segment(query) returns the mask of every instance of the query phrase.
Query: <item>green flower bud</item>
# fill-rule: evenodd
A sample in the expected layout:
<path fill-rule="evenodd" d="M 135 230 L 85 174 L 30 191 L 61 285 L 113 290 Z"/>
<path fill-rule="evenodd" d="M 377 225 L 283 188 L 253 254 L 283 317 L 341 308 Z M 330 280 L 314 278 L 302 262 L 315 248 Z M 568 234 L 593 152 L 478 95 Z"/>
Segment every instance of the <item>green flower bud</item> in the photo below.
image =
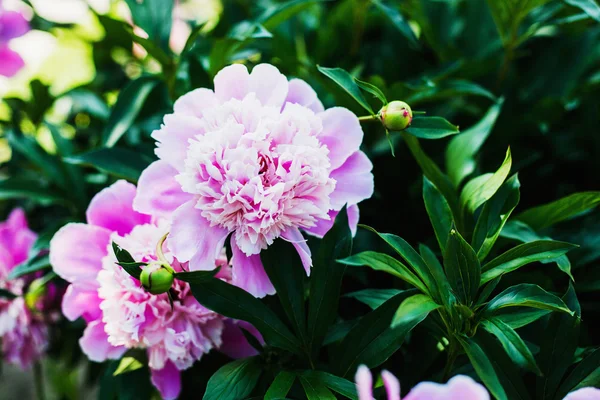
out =
<path fill-rule="evenodd" d="M 38 278 L 31 282 L 29 286 L 28 290 L 24 297 L 26 305 L 30 310 L 35 310 L 38 302 L 47 292 L 46 286 L 46 280 L 42 278 Z"/>
<path fill-rule="evenodd" d="M 145 267 L 141 272 L 140 279 L 143 287 L 151 294 L 160 294 L 168 292 L 174 281 L 173 272 L 164 266 L 156 264 L 152 264 Z"/>
<path fill-rule="evenodd" d="M 379 112 L 379 118 L 387 130 L 394 131 L 400 131 L 410 126 L 413 116 L 412 110 L 408 104 L 402 101 L 392 101 L 381 109 Z"/>

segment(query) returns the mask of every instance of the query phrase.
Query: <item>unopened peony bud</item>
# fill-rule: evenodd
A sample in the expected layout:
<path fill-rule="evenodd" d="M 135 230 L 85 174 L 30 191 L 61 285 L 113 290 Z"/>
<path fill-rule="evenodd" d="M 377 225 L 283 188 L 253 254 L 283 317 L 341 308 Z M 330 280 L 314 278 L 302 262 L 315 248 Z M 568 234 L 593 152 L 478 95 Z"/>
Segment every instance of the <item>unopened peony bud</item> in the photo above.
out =
<path fill-rule="evenodd" d="M 141 273 L 140 278 L 143 287 L 151 294 L 160 294 L 168 292 L 174 281 L 173 272 L 164 266 L 156 264 L 151 264 L 144 268 Z"/>
<path fill-rule="evenodd" d="M 413 116 L 412 110 L 408 104 L 402 101 L 392 101 L 380 110 L 379 115 L 381 121 L 387 130 L 394 131 L 400 131 L 410 126 Z"/>

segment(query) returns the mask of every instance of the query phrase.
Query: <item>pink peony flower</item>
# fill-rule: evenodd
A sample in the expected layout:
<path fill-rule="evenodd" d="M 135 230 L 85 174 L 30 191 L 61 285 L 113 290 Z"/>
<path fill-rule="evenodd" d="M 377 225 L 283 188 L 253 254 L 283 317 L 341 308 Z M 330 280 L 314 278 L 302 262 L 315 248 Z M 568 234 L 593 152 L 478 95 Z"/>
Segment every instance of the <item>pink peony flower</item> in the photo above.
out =
<path fill-rule="evenodd" d="M 577 390 L 568 394 L 563 400 L 600 400 L 600 389 L 592 387 L 586 387 Z"/>
<path fill-rule="evenodd" d="M 461 375 L 457 375 L 451 379 L 445 384 L 441 384 L 430 382 L 422 382 L 415 386 L 403 400 L 452 400 L 456 399 L 467 400 L 489 400 L 490 398 L 488 393 L 484 386 L 474 381 L 469 377 Z M 358 369 L 355 378 L 359 400 L 373 400 L 372 381 L 372 374 L 366 366 L 362 365 Z M 381 375 L 387 395 L 388 400 L 400 400 L 400 385 L 398 379 L 388 371 L 383 371 Z"/>
<path fill-rule="evenodd" d="M 259 254 L 279 236 L 293 243 L 300 255 L 308 274 L 312 263 L 310 251 L 300 230 L 321 237 L 330 229 L 339 210 L 347 203 L 349 222 L 354 233 L 358 220 L 358 203 L 373 194 L 372 163 L 359 149 L 363 135 L 357 116 L 343 108 L 324 109 L 312 87 L 298 78 L 289 81 L 272 65 L 260 64 L 249 73 L 244 65 L 232 65 L 221 70 L 214 79 L 215 91 L 201 88 L 184 95 L 175 104 L 173 114 L 165 116 L 163 126 L 152 134 L 158 143 L 156 153 L 160 159 L 149 166 L 142 174 L 134 206 L 137 211 L 157 215 L 173 215 L 168 247 L 181 262 L 189 262 L 190 270 L 208 270 L 214 268 L 214 263 L 227 237 L 231 234 L 233 282 L 258 297 L 275 292 L 264 271 Z"/>
<path fill-rule="evenodd" d="M 9 44 L 10 40 L 21 36 L 30 30 L 29 24 L 22 14 L 17 12 L 4 10 L 1 0 L 0 0 L 0 75 L 10 77 L 16 74 L 24 65 L 22 58 L 17 53 L 10 49 Z"/>
<path fill-rule="evenodd" d="M 135 186 L 124 181 L 119 181 L 95 195 L 87 210 L 87 224 L 68 224 L 56 233 L 50 244 L 50 261 L 56 273 L 71 283 L 63 300 L 63 312 L 71 321 L 81 317 L 88 323 L 80 343 L 83 351 L 93 362 L 120 358 L 127 349 L 134 348 L 146 349 L 153 382 L 165 399 L 177 398 L 181 388 L 180 371 L 188 368 L 210 350 L 222 346 L 222 336 L 226 325 L 225 318 L 201 306 L 194 298 L 187 283 L 175 279 L 172 289 L 175 294 L 173 310 L 166 294 L 152 295 L 140 287 L 140 282 L 132 277 L 118 265 L 111 245 L 113 241 L 130 252 L 136 261 L 145 262 L 156 260 L 156 246 L 160 239 L 169 229 L 168 220 L 139 213 L 133 210 L 132 204 L 136 191 Z M 167 250 L 165 256 L 176 271 L 187 270 L 187 264 L 181 263 Z M 226 265 L 226 259 L 218 261 Z M 236 341 L 232 346 L 240 347 Z M 228 268 L 224 268 L 223 274 L 227 273 Z M 236 327 L 229 322 L 228 327 Z"/>
<path fill-rule="evenodd" d="M 11 213 L 7 221 L 0 223 L 0 288 L 19 296 L 13 299 L 0 297 L 0 341 L 2 345 L 2 356 L 7 362 L 18 365 L 24 369 L 28 368 L 41 357 L 47 347 L 48 339 L 47 327 L 42 313 L 27 306 L 24 296 L 31 281 L 31 277 L 23 277 L 9 280 L 8 275 L 17 265 L 27 260 L 29 251 L 35 242 L 37 235 L 29 229 L 24 212 L 20 209 L 15 209 Z"/>

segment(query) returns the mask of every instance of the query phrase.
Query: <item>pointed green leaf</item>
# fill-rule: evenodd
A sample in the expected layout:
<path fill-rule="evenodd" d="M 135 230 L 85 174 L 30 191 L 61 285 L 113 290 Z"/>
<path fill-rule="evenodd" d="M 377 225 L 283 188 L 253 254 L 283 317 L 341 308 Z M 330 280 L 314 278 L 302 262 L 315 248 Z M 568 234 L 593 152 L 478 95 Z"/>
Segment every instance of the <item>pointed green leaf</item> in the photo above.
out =
<path fill-rule="evenodd" d="M 376 86 L 368 82 L 362 81 L 358 79 L 354 78 L 355 81 L 358 86 L 365 91 L 370 93 L 375 97 L 379 99 L 382 103 L 382 105 L 387 105 L 388 103 L 387 99 L 384 93 Z"/>
<path fill-rule="evenodd" d="M 160 0 L 126 0 L 127 5 L 129 6 L 134 23 L 141 28 L 148 34 L 149 38 L 165 50 L 169 50 L 169 41 L 171 33 L 172 22 L 173 20 L 172 15 L 174 6 L 173 2 Z"/>
<path fill-rule="evenodd" d="M 560 298 L 547 292 L 537 285 L 531 284 L 519 284 L 508 288 L 496 296 L 488 303 L 484 309 L 483 314 L 487 316 L 493 315 L 498 311 L 507 307 L 528 307 L 568 313 L 573 314 Z"/>
<path fill-rule="evenodd" d="M 512 309 L 501 311 L 493 317 L 500 320 L 514 329 L 518 329 L 538 320 L 542 317 L 550 313 L 550 310 L 520 307 L 517 309 Z"/>
<path fill-rule="evenodd" d="M 431 311 L 435 310 L 441 307 L 441 306 L 435 303 L 429 296 L 422 294 L 417 294 L 404 300 L 398 308 L 391 323 L 391 327 L 394 328 L 400 325 L 407 324 L 412 324 L 416 325 L 425 319 Z"/>
<path fill-rule="evenodd" d="M 297 376 L 293 373 L 288 371 L 281 371 L 276 377 L 270 386 L 265 395 L 264 400 L 274 400 L 284 398 L 286 397 L 294 382 Z"/>
<path fill-rule="evenodd" d="M 311 370 L 305 370 L 301 375 L 313 381 L 318 381 L 334 392 L 338 393 L 347 398 L 353 400 L 358 400 L 357 392 L 355 383 L 348 380 L 323 371 Z"/>
<path fill-rule="evenodd" d="M 122 148 L 101 148 L 89 152 L 64 158 L 64 162 L 77 165 L 90 166 L 115 177 L 122 178 L 135 183 L 139 178 L 143 170 L 147 168 L 154 160 L 150 157 L 146 156 L 138 151 L 134 151 Z"/>
<path fill-rule="evenodd" d="M 220 271 L 220 267 L 213 270 L 205 271 L 177 272 L 173 275 L 176 279 L 190 283 L 204 282 L 211 279 Z"/>
<path fill-rule="evenodd" d="M 137 370 L 145 366 L 140 361 L 133 357 L 123 357 L 120 361 L 118 366 L 116 370 L 114 371 L 113 376 L 117 376 L 118 375 L 123 374 Z"/>
<path fill-rule="evenodd" d="M 474 338 L 460 337 L 458 339 L 477 374 L 485 384 L 493 396 L 494 396 L 499 400 L 508 400 L 506 393 L 500 382 L 497 374 L 490 360 Z"/>
<path fill-rule="evenodd" d="M 243 359 L 237 360 L 225 365 L 215 372 L 213 376 L 208 381 L 203 400 L 234 400 L 245 399 L 250 395 L 257 383 L 263 370 L 260 365 L 260 359 L 256 356 Z"/>
<path fill-rule="evenodd" d="M 39 271 L 45 269 L 50 268 L 49 254 L 43 254 L 32 258 L 17 266 L 11 270 L 8 276 L 9 280 L 15 279 L 24 275 Z"/>
<path fill-rule="evenodd" d="M 444 254 L 444 266 L 448 281 L 454 292 L 463 304 L 470 305 L 475 299 L 478 291 L 481 278 L 481 269 L 479 261 L 474 251 L 470 246 L 455 229 L 452 229 L 448 238 Z"/>
<path fill-rule="evenodd" d="M 595 207 L 600 203 L 600 191 L 596 192 L 585 192 L 575 193 L 547 204 L 531 208 L 517 215 L 516 219 L 522 221 L 535 230 L 551 226 L 557 223 L 568 219 Z"/>
<path fill-rule="evenodd" d="M 328 68 L 317 66 L 318 70 L 333 81 L 355 99 L 370 115 L 374 115 L 373 109 L 371 107 L 364 97 L 359 87 L 352 76 L 347 72 L 340 68 Z"/>
<path fill-rule="evenodd" d="M 291 0 L 284 2 L 272 3 L 263 13 L 257 20 L 257 22 L 263 25 L 268 30 L 272 30 L 282 23 L 316 3 L 323 1 L 324 0 Z"/>
<path fill-rule="evenodd" d="M 590 17 L 594 19 L 600 23 L 600 7 L 595 0 L 564 0 L 564 2 L 572 6 L 580 8 L 583 11 Z"/>
<path fill-rule="evenodd" d="M 365 289 L 362 290 L 345 294 L 344 297 L 353 298 L 364 304 L 368 305 L 372 310 L 380 306 L 388 300 L 403 291 L 396 289 Z"/>
<path fill-rule="evenodd" d="M 336 397 L 331 392 L 321 381 L 310 376 L 300 375 L 298 377 L 304 389 L 306 396 L 308 400 L 336 400 Z"/>
<path fill-rule="evenodd" d="M 423 197 L 426 209 L 437 239 L 439 245 L 442 252 L 444 252 L 445 246 L 448 239 L 448 233 L 450 232 L 453 222 L 452 212 L 447 201 L 441 193 L 426 176 L 423 176 Z"/>
<path fill-rule="evenodd" d="M 433 117 L 415 116 L 412 121 L 409 127 L 408 127 L 403 131 L 416 137 L 424 139 L 438 139 L 459 133 L 458 125 L 457 127 L 442 117 Z"/>
<path fill-rule="evenodd" d="M 597 348 L 576 365 L 569 375 L 565 378 L 554 399 L 557 400 L 563 399 L 569 392 L 584 387 L 600 387 L 600 348 Z"/>
<path fill-rule="evenodd" d="M 402 34 L 409 43 L 411 48 L 417 49 L 421 48 L 420 44 L 415 34 L 407 21 L 396 7 L 382 3 L 382 2 L 377 0 L 373 0 L 373 2 L 382 14 L 388 18 L 392 23 L 397 30 Z"/>

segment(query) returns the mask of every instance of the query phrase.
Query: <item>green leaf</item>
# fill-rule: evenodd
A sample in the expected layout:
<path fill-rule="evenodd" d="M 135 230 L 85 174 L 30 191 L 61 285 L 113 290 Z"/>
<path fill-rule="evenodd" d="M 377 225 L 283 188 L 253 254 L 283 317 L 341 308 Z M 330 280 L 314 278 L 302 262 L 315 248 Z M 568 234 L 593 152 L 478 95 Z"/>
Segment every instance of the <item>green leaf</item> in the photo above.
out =
<path fill-rule="evenodd" d="M 194 296 L 200 304 L 218 313 L 230 318 L 243 320 L 252 324 L 263 336 L 268 345 L 284 349 L 297 354 L 301 353 L 299 341 L 273 312 L 259 300 L 244 290 L 215 278 L 190 284 Z"/>
<path fill-rule="evenodd" d="M 278 239 L 265 250 L 260 253 L 261 260 L 269 279 L 275 288 L 282 307 L 298 336 L 304 340 L 306 333 L 306 319 L 304 295 L 304 281 L 306 274 L 301 260 L 296 250 L 292 244 L 282 239 Z"/>
<path fill-rule="evenodd" d="M 520 183 L 516 174 L 505 182 L 491 199 L 485 202 L 482 210 L 477 220 L 477 223 L 473 234 L 472 245 L 480 261 L 484 260 L 491 250 L 510 215 L 520 200 Z"/>
<path fill-rule="evenodd" d="M 237 360 L 225 365 L 215 372 L 213 376 L 208 381 L 203 400 L 237 400 L 247 398 L 253 390 L 257 383 L 261 375 L 263 370 L 260 365 L 260 359 L 256 356 L 243 359 Z"/>
<path fill-rule="evenodd" d="M 272 383 L 269 387 L 265 395 L 264 400 L 274 400 L 284 398 L 286 397 L 294 382 L 297 376 L 293 373 L 288 371 L 280 371 Z"/>
<path fill-rule="evenodd" d="M 50 268 L 49 255 L 47 254 L 43 254 L 32 258 L 18 265 L 9 273 L 8 278 L 10 280 L 15 279 L 28 274 L 49 268 Z"/>
<path fill-rule="evenodd" d="M 476 83 L 462 79 L 451 79 L 446 78 L 439 82 L 435 82 L 430 79 L 424 79 L 422 85 L 404 84 L 412 93 L 405 98 L 404 101 L 414 106 L 424 103 L 435 102 L 439 102 L 445 99 L 452 99 L 469 96 L 481 96 L 496 102 L 497 100 L 493 93 Z"/>
<path fill-rule="evenodd" d="M 413 136 L 424 139 L 438 139 L 459 133 L 458 127 L 452 124 L 442 117 L 433 117 L 415 116 L 412 121 L 409 127 L 408 127 L 403 131 Z"/>
<path fill-rule="evenodd" d="M 415 34 L 406 20 L 399 11 L 399 10 L 392 6 L 389 6 L 377 0 L 373 0 L 373 4 L 378 8 L 380 12 L 390 20 L 394 26 L 409 42 L 411 47 L 415 49 L 420 49 L 421 47 L 419 42 Z"/>
<path fill-rule="evenodd" d="M 377 271 L 382 271 L 395 276 L 401 279 L 425 293 L 429 292 L 427 288 L 419 278 L 404 264 L 392 257 L 386 254 L 370 251 L 366 251 L 339 261 L 342 263 L 351 266 L 367 266 Z"/>
<path fill-rule="evenodd" d="M 442 194 L 426 176 L 423 176 L 423 197 L 426 209 L 437 239 L 439 245 L 442 252 L 444 252 L 446 243 L 448 239 L 448 233 L 450 232 L 453 222 L 452 212 L 448 203 Z"/>
<path fill-rule="evenodd" d="M 279 25 L 292 17 L 308 8 L 316 3 L 321 2 L 325 0 L 292 0 L 280 3 L 274 3 L 266 9 L 263 14 L 256 20 L 268 30 L 272 30 Z"/>
<path fill-rule="evenodd" d="M 115 104 L 112 109 L 111 114 L 103 132 L 103 144 L 107 147 L 113 147 L 131 126 L 135 120 L 150 94 L 153 90 L 160 82 L 156 77 L 150 76 L 142 76 L 126 85 L 121 91 Z M 138 0 L 128 0 L 128 2 L 135 2 Z"/>
<path fill-rule="evenodd" d="M 491 394 L 499 400 L 509 400 L 500 382 L 497 374 L 490 360 L 474 338 L 458 337 L 458 339 L 477 374 L 485 384 Z"/>
<path fill-rule="evenodd" d="M 515 270 L 530 263 L 545 260 L 553 260 L 578 246 L 564 242 L 544 240 L 532 242 L 522 244 L 511 249 L 490 261 L 482 267 L 481 284 L 485 283 L 495 278 L 504 274 Z"/>
<path fill-rule="evenodd" d="M 376 309 L 361 318 L 357 324 L 352 328 L 341 343 L 339 348 L 344 350 L 338 357 L 338 364 L 339 376 L 345 377 L 356 369 L 359 364 L 365 364 L 370 368 L 374 368 L 387 360 L 402 344 L 406 335 L 416 324 L 405 324 L 392 329 L 390 325 L 395 312 L 404 299 L 416 293 L 414 290 L 408 290 L 395 296 Z"/>
<path fill-rule="evenodd" d="M 426 318 L 430 312 L 441 307 L 441 306 L 435 303 L 429 296 L 422 294 L 417 294 L 404 300 L 398 308 L 391 323 L 391 327 L 394 328 L 400 325 L 409 324 L 415 324 L 412 326 L 415 326 Z"/>
<path fill-rule="evenodd" d="M 557 223 L 568 219 L 593 208 L 600 204 L 600 191 L 595 192 L 585 192 L 575 193 L 547 204 L 531 208 L 517 215 L 515 218 L 525 223 L 535 230 L 551 226 Z"/>
<path fill-rule="evenodd" d="M 113 376 L 115 376 L 123 374 L 137 370 L 144 366 L 140 361 L 133 357 L 123 357 L 120 361 L 117 368 L 113 373 Z"/>
<path fill-rule="evenodd" d="M 123 262 L 116 263 L 123 268 L 128 274 L 138 280 L 140 280 L 140 278 L 142 270 L 140 267 L 148 265 L 146 263 L 140 262 L 127 263 Z"/>
<path fill-rule="evenodd" d="M 498 313 L 493 317 L 500 320 L 514 329 L 518 329 L 531 323 L 550 313 L 550 310 L 527 308 L 521 308 L 517 309 L 513 309 Z"/>
<path fill-rule="evenodd" d="M 388 300 L 403 291 L 396 289 L 366 289 L 362 290 L 345 294 L 344 297 L 353 298 L 360 302 L 365 304 L 371 308 L 371 309 L 375 309 L 380 306 Z"/>
<path fill-rule="evenodd" d="M 6 289 L 0 288 L 0 298 L 9 299 L 14 299 L 18 297 L 17 295 Z"/>
<path fill-rule="evenodd" d="M 471 180 L 464 186 L 460 196 L 460 201 L 461 207 L 471 213 L 474 213 L 477 208 L 492 197 L 499 189 L 506 179 L 510 171 L 512 163 L 510 148 L 507 151 L 505 159 L 499 169 L 494 174 L 485 174 Z"/>
<path fill-rule="evenodd" d="M 502 107 L 503 101 L 502 99 L 491 107 L 480 121 L 451 140 L 446 150 L 446 168 L 449 177 L 455 187 L 459 186 L 463 179 L 475 171 L 475 156 L 483 145 L 493 128 Z"/>
<path fill-rule="evenodd" d="M 131 12 L 134 23 L 145 31 L 151 40 L 158 44 L 164 50 L 169 51 L 169 39 L 171 34 L 172 18 L 174 3 L 170 1 L 156 0 L 126 0 Z"/>
<path fill-rule="evenodd" d="M 354 80 L 359 87 L 365 91 L 369 92 L 381 101 L 383 105 L 387 105 L 388 101 L 384 93 L 376 86 L 368 82 L 362 81 L 358 79 L 354 78 Z"/>
<path fill-rule="evenodd" d="M 123 23 L 124 31 L 128 33 L 132 41 L 142 46 L 146 50 L 148 54 L 156 59 L 164 68 L 169 66 L 172 62 L 171 58 L 153 40 L 148 39 L 138 36 L 130 25 L 124 22 Z"/>
<path fill-rule="evenodd" d="M 489 316 L 493 315 L 500 310 L 507 307 L 528 307 L 553 311 L 557 311 L 572 314 L 572 312 L 559 297 L 547 292 L 537 285 L 531 284 L 519 284 L 508 288 L 488 302 L 483 311 L 484 316 Z"/>
<path fill-rule="evenodd" d="M 371 107 L 364 97 L 359 87 L 352 76 L 347 72 L 340 68 L 328 68 L 317 66 L 319 71 L 333 81 L 357 101 L 370 115 L 374 115 L 373 109 Z"/>
<path fill-rule="evenodd" d="M 496 318 L 490 318 L 492 319 L 482 321 L 483 327 L 489 332 L 498 338 L 498 339 L 511 359 L 518 365 L 523 368 L 525 368 L 541 376 L 541 371 L 537 365 L 533 355 L 527 346 L 518 334 L 507 324 Z"/>
<path fill-rule="evenodd" d="M 119 263 L 131 264 L 136 263 L 136 262 L 129 252 L 125 249 L 124 249 L 113 241 L 112 244 L 112 248 L 115 255 Z"/>
<path fill-rule="evenodd" d="M 32 200 L 44 205 L 51 204 L 70 204 L 70 201 L 61 194 L 42 186 L 38 180 L 16 178 L 12 177 L 4 180 L 0 180 L 0 200 L 19 199 L 24 198 L 30 200 Z"/>
<path fill-rule="evenodd" d="M 335 220 L 334 225 L 327 233 L 321 242 L 316 255 L 313 259 L 313 266 L 311 272 L 308 320 L 308 338 L 311 350 L 315 354 L 321 345 L 329 327 L 335 320 L 337 315 L 341 284 L 346 266 L 336 260 L 350 256 L 352 249 L 352 236 L 349 226 L 347 213 L 345 206 L 338 214 Z"/>
<path fill-rule="evenodd" d="M 590 17 L 594 19 L 600 23 L 600 6 L 593 0 L 564 0 L 564 2 L 572 6 L 580 8 L 583 11 Z"/>
<path fill-rule="evenodd" d="M 138 151 L 134 151 L 122 148 L 101 148 L 82 154 L 68 157 L 64 159 L 65 162 L 78 165 L 90 166 L 115 177 L 122 178 L 135 183 L 138 179 L 141 173 L 153 160 Z"/>
<path fill-rule="evenodd" d="M 202 271 L 180 272 L 176 272 L 174 275 L 175 278 L 189 283 L 193 283 L 204 282 L 211 279 L 220 271 L 220 267 L 209 271 Z"/>
<path fill-rule="evenodd" d="M 561 400 L 571 391 L 584 387 L 596 387 L 600 386 L 600 349 L 597 348 L 576 365 L 569 375 L 565 378 L 562 384 L 558 390 L 554 398 L 556 400 Z"/>
<path fill-rule="evenodd" d="M 304 389 L 306 396 L 308 400 L 336 400 L 336 398 L 331 392 L 321 381 L 310 376 L 300 375 L 298 377 Z"/>
<path fill-rule="evenodd" d="M 488 4 L 492 13 L 493 18 L 502 40 L 505 46 L 509 47 L 513 46 L 517 43 L 519 28 L 526 16 L 535 8 L 544 4 L 550 0 L 530 0 L 526 1 L 516 0 L 488 0 Z"/>
<path fill-rule="evenodd" d="M 452 229 L 448 238 L 444 254 L 444 266 L 449 283 L 455 293 L 463 304 L 470 305 L 475 299 L 479 288 L 481 276 L 481 270 L 480 263 L 475 252 L 456 230 Z"/>
<path fill-rule="evenodd" d="M 326 372 L 314 370 L 306 370 L 300 375 L 314 381 L 318 381 L 331 390 L 352 400 L 358 400 L 357 392 L 355 383 L 348 380 L 331 374 Z"/>

